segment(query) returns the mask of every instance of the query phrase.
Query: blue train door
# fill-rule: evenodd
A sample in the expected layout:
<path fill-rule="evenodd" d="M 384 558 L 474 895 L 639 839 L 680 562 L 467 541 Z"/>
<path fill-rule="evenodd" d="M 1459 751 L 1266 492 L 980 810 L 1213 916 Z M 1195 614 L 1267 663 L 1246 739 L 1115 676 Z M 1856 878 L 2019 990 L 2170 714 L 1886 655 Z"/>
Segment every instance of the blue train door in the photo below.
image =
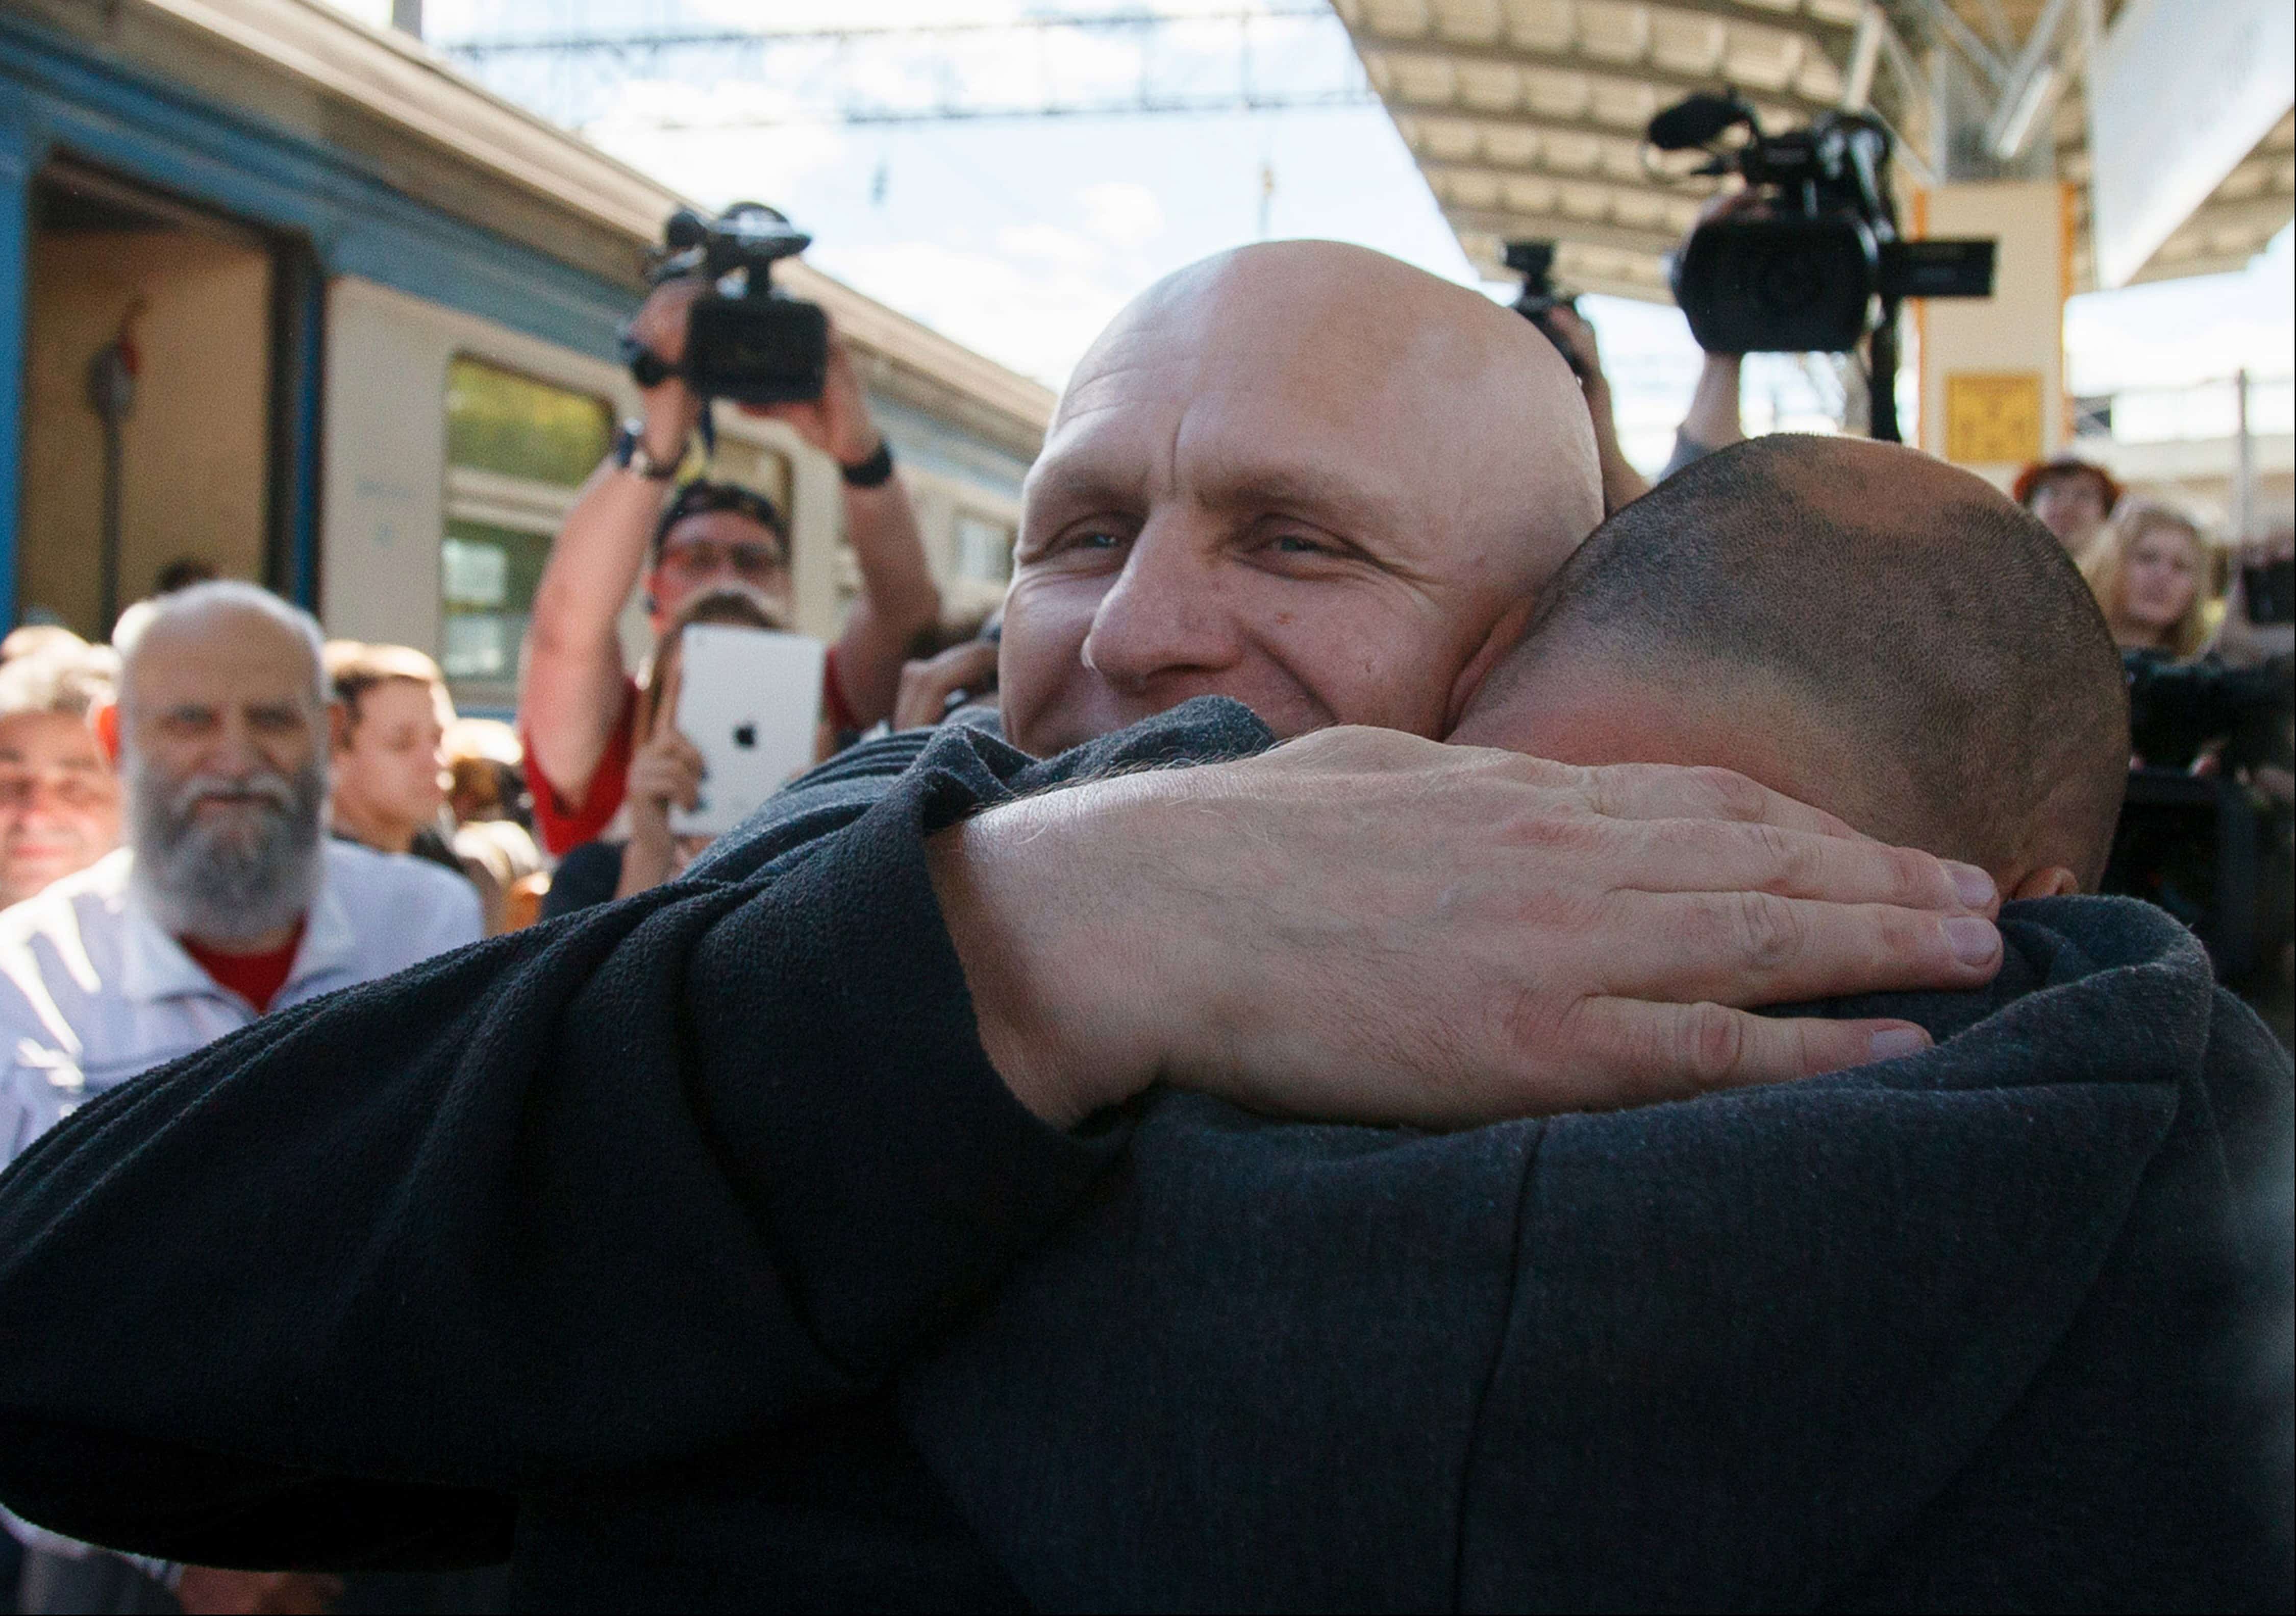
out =
<path fill-rule="evenodd" d="M 20 480 L 14 585 L 18 622 L 57 621 L 90 638 L 107 637 L 120 609 L 161 587 L 204 576 L 247 578 L 307 602 L 312 597 L 310 457 L 316 404 L 316 278 L 299 244 L 187 201 L 60 158 L 34 176 L 26 257 Z"/>

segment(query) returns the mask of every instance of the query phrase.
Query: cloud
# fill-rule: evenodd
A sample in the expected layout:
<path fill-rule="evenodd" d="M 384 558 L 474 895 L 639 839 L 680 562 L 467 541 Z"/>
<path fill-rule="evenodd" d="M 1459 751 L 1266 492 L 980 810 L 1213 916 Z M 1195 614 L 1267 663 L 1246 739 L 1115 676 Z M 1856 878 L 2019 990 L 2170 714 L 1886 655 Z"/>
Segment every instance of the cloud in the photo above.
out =
<path fill-rule="evenodd" d="M 758 84 L 726 80 L 709 85 L 656 80 L 633 80 L 619 86 L 610 108 L 583 131 L 593 143 L 646 172 L 670 177 L 678 189 L 715 208 L 742 198 L 773 202 L 791 193 L 800 177 L 837 165 L 848 154 L 845 131 L 832 125 L 799 122 L 762 128 L 713 128 L 712 124 L 782 116 L 791 104 L 785 94 Z"/>
<path fill-rule="evenodd" d="M 1103 182 L 1084 187 L 1077 195 L 1085 210 L 1085 226 L 1091 234 L 1111 246 L 1126 250 L 1138 250 L 1163 232 L 1165 219 L 1162 207 L 1155 193 L 1144 185 L 1129 182 Z"/>
<path fill-rule="evenodd" d="M 882 245 L 824 245 L 810 254 L 811 260 L 839 279 L 1016 370 L 1058 388 L 1077 358 L 1127 299 L 1125 287 L 1064 249 L 1029 257 L 1003 245 L 998 254 L 967 251 L 919 240 Z"/>

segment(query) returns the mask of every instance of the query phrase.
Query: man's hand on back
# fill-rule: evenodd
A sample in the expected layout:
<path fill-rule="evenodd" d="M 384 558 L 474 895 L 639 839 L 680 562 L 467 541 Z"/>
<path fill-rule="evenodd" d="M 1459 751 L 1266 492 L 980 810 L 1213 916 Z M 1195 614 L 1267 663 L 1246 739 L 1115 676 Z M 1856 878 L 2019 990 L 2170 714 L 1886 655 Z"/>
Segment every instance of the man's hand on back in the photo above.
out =
<path fill-rule="evenodd" d="M 1042 1118 L 1066 1126 L 1161 1079 L 1275 1113 L 1456 1128 L 1519 1115 L 1625 1106 L 1834 1070 L 1922 1047 L 1927 1036 L 1906 1023 L 1756 1018 L 1743 1007 L 1872 990 L 1974 987 L 1991 978 L 2001 959 L 1991 882 L 1980 872 L 1863 839 L 1835 820 L 1726 771 L 1633 765 L 1586 769 L 1370 729 L 1340 727 L 1242 762 L 1112 778 L 1004 806 L 933 839 L 932 876 L 974 998 L 985 1048 L 1018 1096 Z"/>

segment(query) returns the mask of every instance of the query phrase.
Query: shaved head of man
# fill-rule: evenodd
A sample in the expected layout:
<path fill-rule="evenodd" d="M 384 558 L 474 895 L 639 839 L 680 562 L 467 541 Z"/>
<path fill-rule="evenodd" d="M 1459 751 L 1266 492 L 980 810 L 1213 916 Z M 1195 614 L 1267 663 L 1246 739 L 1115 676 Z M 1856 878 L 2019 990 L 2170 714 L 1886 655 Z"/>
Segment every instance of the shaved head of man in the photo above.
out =
<path fill-rule="evenodd" d="M 2121 662 L 2094 597 L 2053 534 L 1979 478 L 1910 448 L 1850 439 L 1777 435 L 1749 441 L 1702 460 L 1608 520 L 1553 581 L 1530 632 L 1483 683 L 1453 739 L 1575 764 L 1647 762 L 1727 767 L 1884 840 L 1979 866 L 2011 898 L 2095 888 L 2103 870 L 2126 785 L 2129 721 Z"/>
<path fill-rule="evenodd" d="M 1590 421 L 1576 381 L 1552 345 L 1518 316 L 1467 290 L 1362 247 L 1295 241 L 1248 247 L 1205 259 L 1157 283 L 1119 314 L 1076 367 L 1029 482 L 1001 643 L 1001 701 L 1007 734 L 1030 752 L 1054 752 L 1208 693 L 1243 701 L 1281 736 L 1344 722 L 1439 736 L 1457 717 L 1478 678 L 1521 630 L 1542 586 L 1602 518 L 1600 476 Z"/>

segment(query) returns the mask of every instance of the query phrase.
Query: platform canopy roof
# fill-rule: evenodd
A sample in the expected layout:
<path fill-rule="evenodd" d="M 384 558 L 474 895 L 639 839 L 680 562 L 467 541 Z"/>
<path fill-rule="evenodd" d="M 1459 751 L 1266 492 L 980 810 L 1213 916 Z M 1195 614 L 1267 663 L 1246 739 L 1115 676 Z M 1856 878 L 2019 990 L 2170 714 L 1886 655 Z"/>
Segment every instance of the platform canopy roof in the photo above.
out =
<path fill-rule="evenodd" d="M 1685 178 L 1653 168 L 1642 135 L 1652 114 L 1692 91 L 1733 86 L 1755 106 L 1767 128 L 1783 128 L 1842 104 L 1871 107 L 1898 135 L 1901 179 L 1915 185 L 1935 177 L 1941 161 L 1936 83 L 1940 70 L 1997 99 L 2022 87 L 2023 45 L 2041 29 L 2056 37 L 2054 86 L 2043 86 L 2020 176 L 2047 168 L 2076 186 L 2075 288 L 2095 285 L 2087 234 L 2087 120 L 2079 82 L 2082 0 L 1332 0 L 1379 94 L 1468 255 L 1488 275 L 1501 276 L 1500 243 L 1515 238 L 1557 242 L 1556 278 L 1577 289 L 1668 301 L 1663 260 L 1720 180 Z M 2157 250 L 2135 279 L 2152 280 L 2234 270 L 2262 249 L 2296 210 L 2296 127 L 2287 114 Z M 2097 0 L 2095 24 L 2108 28 L 2120 6 Z"/>

